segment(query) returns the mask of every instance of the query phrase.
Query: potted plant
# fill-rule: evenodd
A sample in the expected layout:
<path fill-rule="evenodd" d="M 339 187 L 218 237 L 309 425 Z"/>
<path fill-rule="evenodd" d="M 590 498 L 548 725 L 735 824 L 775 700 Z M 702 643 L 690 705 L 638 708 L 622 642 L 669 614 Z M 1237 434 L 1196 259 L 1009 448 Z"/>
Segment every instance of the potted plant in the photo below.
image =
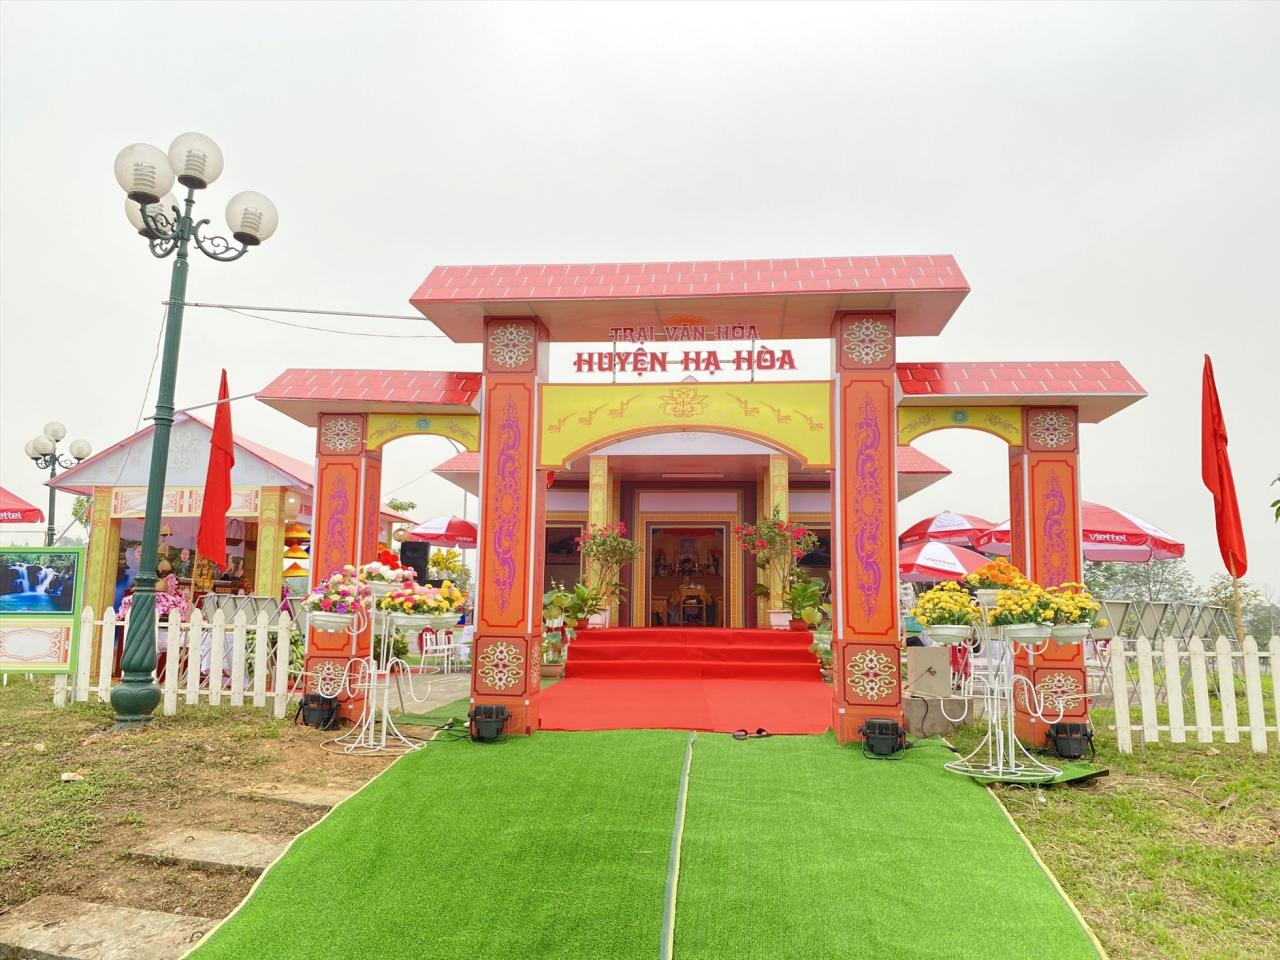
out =
<path fill-rule="evenodd" d="M 557 679 L 563 677 L 565 669 L 569 636 L 558 629 L 544 633 L 541 648 L 542 655 L 540 673 L 543 679 Z"/>
<path fill-rule="evenodd" d="M 768 518 L 756 524 L 745 524 L 735 527 L 733 531 L 742 549 L 751 556 L 756 566 L 769 580 L 783 585 L 786 590 L 793 584 L 795 563 L 817 546 L 817 537 L 803 525 L 781 519 L 779 507 L 775 506 Z M 770 626 L 774 629 L 789 629 L 792 612 L 785 606 L 769 609 Z M 768 583 L 758 583 L 753 590 L 755 596 L 772 599 Z M 786 598 L 775 598 L 784 602 Z"/>
<path fill-rule="evenodd" d="M 1006 558 L 997 558 L 967 575 L 964 582 L 984 607 L 993 607 L 996 601 L 996 595 L 999 590 L 1015 590 L 1024 588 L 1030 581 Z"/>
<path fill-rule="evenodd" d="M 407 632 L 418 632 L 424 629 L 441 630 L 456 625 L 466 598 L 464 594 L 447 580 L 439 587 L 423 586 L 408 582 L 377 600 L 378 608 L 388 614 L 392 625 Z"/>
<path fill-rule="evenodd" d="M 430 552 L 427 562 L 429 578 L 437 585 L 446 580 L 466 592 L 470 579 L 470 571 L 462 561 L 462 552 L 455 548 L 436 548 Z"/>
<path fill-rule="evenodd" d="M 822 579 L 793 575 L 786 599 L 786 607 L 790 615 L 789 626 L 791 630 L 805 631 L 823 622 L 820 607 L 827 583 Z"/>
<path fill-rule="evenodd" d="M 620 522 L 603 526 L 591 525 L 575 539 L 580 553 L 588 561 L 589 581 L 598 590 L 601 601 L 600 609 L 593 616 L 601 616 L 601 625 L 607 625 L 608 610 L 621 591 L 620 575 L 622 567 L 636 559 L 642 551 L 640 544 L 627 538 L 625 523 Z"/>
<path fill-rule="evenodd" d="M 414 580 L 417 574 L 412 567 L 403 567 L 396 556 L 390 551 L 383 551 L 378 559 L 362 566 L 359 572 L 360 577 L 365 583 L 374 597 L 381 597 Z"/>
<path fill-rule="evenodd" d="M 350 629 L 358 613 L 367 610 L 370 602 L 370 592 L 353 565 L 346 565 L 342 570 L 331 575 L 317 586 L 301 603 L 302 608 L 308 612 L 308 623 L 318 630 L 330 632 L 345 631 Z"/>
<path fill-rule="evenodd" d="M 573 602 L 573 595 L 564 589 L 563 585 L 552 580 L 551 588 L 543 594 L 543 626 L 548 629 L 560 629 L 564 623 L 567 614 Z"/>
<path fill-rule="evenodd" d="M 953 645 L 961 643 L 969 638 L 975 626 L 981 622 L 982 611 L 977 602 L 956 581 L 946 581 L 921 594 L 911 612 L 931 639 L 943 645 Z"/>
<path fill-rule="evenodd" d="M 1104 627 L 1107 622 L 1098 618 L 1102 605 L 1095 600 L 1084 584 L 1076 582 L 1068 582 L 1046 590 L 1053 613 L 1053 625 L 1051 629 L 1051 637 L 1055 644 L 1064 645 L 1083 642 L 1089 635 L 1095 622 Z"/>
<path fill-rule="evenodd" d="M 833 657 L 832 643 L 830 634 L 815 633 L 814 638 L 809 648 L 814 654 L 818 660 L 824 681 L 831 682 L 832 677 Z"/>
<path fill-rule="evenodd" d="M 1045 640 L 1050 636 L 1054 613 L 1049 594 L 1037 584 L 1029 581 L 1023 589 L 997 591 L 994 605 L 987 610 L 988 623 L 1000 627 L 1005 639 L 1016 643 L 1033 644 Z"/>
<path fill-rule="evenodd" d="M 566 617 L 574 622 L 578 630 L 588 629 L 590 618 L 600 613 L 604 608 L 604 598 L 599 592 L 583 583 L 579 583 L 574 586 L 570 604 L 566 609 Z"/>

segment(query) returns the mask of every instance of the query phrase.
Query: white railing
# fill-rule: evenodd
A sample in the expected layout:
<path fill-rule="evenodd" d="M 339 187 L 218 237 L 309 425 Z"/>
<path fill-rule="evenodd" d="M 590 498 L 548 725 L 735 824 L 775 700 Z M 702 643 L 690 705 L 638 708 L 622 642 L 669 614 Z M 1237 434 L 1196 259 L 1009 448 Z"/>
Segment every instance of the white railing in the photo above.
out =
<path fill-rule="evenodd" d="M 185 622 L 176 616 L 157 621 L 157 682 L 163 690 L 162 708 L 164 715 L 176 715 L 179 703 L 220 705 L 265 707 L 269 698 L 274 716 L 283 719 L 292 685 L 290 671 L 290 639 L 292 623 L 286 612 L 273 617 L 262 611 L 252 621 L 242 612 L 229 620 L 221 610 L 207 619 L 196 609 Z M 127 626 L 127 614 L 121 619 L 110 608 L 97 620 L 91 608 L 83 609 L 78 654 L 70 676 L 55 677 L 54 701 L 57 706 L 94 699 L 109 702 L 118 627 Z M 99 653 L 96 665 L 93 657 L 94 639 L 98 639 Z"/>
<path fill-rule="evenodd" d="M 1226 636 L 1219 636 L 1206 651 L 1206 641 L 1196 636 L 1182 643 L 1165 641 L 1156 649 L 1146 636 L 1130 642 L 1112 641 L 1107 669 L 1115 704 L 1115 729 L 1119 752 L 1132 754 L 1135 727 L 1144 743 L 1156 743 L 1164 733 L 1172 743 L 1185 743 L 1192 731 L 1199 743 L 1211 743 L 1218 732 L 1226 743 L 1240 743 L 1242 732 L 1247 733 L 1253 752 L 1268 752 L 1268 734 L 1275 733 L 1280 742 L 1280 689 L 1274 667 L 1280 638 L 1272 637 L 1269 650 L 1260 651 L 1253 637 L 1246 637 L 1237 647 Z M 1242 678 L 1246 717 L 1242 721 L 1237 708 L 1237 678 Z M 1269 673 L 1272 689 L 1269 699 L 1264 693 L 1263 675 Z M 1135 668 L 1138 682 L 1132 685 L 1127 681 Z M 1219 706 L 1215 714 L 1211 700 L 1211 688 Z M 1138 713 L 1136 725 L 1130 711 L 1136 706 Z M 1270 699 L 1271 722 L 1266 718 Z"/>

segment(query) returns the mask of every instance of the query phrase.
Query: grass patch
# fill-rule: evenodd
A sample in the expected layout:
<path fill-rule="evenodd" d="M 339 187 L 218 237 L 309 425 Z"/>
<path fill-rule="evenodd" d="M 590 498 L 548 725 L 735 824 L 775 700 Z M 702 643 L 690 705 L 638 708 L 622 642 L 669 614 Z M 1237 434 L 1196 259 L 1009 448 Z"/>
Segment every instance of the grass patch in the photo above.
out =
<path fill-rule="evenodd" d="M 518 960 L 535 957 L 652 959 L 657 952 L 670 831 L 686 735 L 672 730 L 547 734 L 487 745 L 440 741 L 401 760 L 296 843 L 289 855 L 271 870 L 249 902 L 197 951 L 198 960 L 268 956 L 280 960 L 347 954 L 380 958 L 473 957 Z"/>
<path fill-rule="evenodd" d="M 1274 753 L 1256 754 L 1243 744 L 1201 744 L 1155 743 L 1126 756 L 1115 749 L 1111 710 L 1094 710 L 1099 765 L 1109 767 L 1111 775 L 1076 786 L 1043 789 L 997 786 L 995 792 L 1087 918 L 1113 959 L 1159 957 L 1174 960 L 1271 960 L 1280 941 L 1280 765 Z M 952 738 L 962 750 L 975 745 L 983 730 L 967 727 Z"/>
<path fill-rule="evenodd" d="M 1083 929 L 983 788 L 941 769 L 951 753 L 935 741 L 926 741 L 897 760 L 869 760 L 855 746 L 837 747 L 833 737 L 780 737 L 740 743 L 725 735 L 700 735 L 694 748 L 677 913 L 676 956 L 684 960 L 820 957 L 985 960 L 1039 956 L 1065 960 L 1098 956 Z"/>

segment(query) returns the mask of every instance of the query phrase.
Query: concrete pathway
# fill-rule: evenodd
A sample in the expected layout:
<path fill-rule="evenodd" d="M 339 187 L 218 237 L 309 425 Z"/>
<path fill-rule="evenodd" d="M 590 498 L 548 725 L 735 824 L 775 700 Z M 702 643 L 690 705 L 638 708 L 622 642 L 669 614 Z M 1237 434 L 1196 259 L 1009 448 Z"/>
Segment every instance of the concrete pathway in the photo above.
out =
<path fill-rule="evenodd" d="M 45 895 L 36 898 L 0 916 L 0 957 L 70 960 L 175 960 L 216 924 L 216 920 L 83 902 L 62 896 Z"/>
<path fill-rule="evenodd" d="M 201 869 L 244 870 L 260 873 L 284 851 L 290 839 L 248 833 L 189 829 L 169 832 L 155 837 L 131 852 L 136 857 L 167 862 L 174 861 Z"/>

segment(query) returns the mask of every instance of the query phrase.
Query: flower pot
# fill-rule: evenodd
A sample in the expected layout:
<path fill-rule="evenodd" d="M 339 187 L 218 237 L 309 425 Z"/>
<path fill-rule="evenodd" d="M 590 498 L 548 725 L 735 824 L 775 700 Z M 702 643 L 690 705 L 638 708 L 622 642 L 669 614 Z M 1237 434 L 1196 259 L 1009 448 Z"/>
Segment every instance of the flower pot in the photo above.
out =
<path fill-rule="evenodd" d="M 954 645 L 962 643 L 969 638 L 973 629 L 970 625 L 961 625 L 940 624 L 927 626 L 924 630 L 925 634 L 940 645 Z"/>
<path fill-rule="evenodd" d="M 366 584 L 371 594 L 375 597 L 381 597 L 391 593 L 402 585 L 386 581 L 375 581 L 369 580 Z"/>
<path fill-rule="evenodd" d="M 406 633 L 416 634 L 425 629 L 440 631 L 456 626 L 458 618 L 456 614 L 441 615 L 427 614 L 416 614 L 400 612 L 393 612 L 388 616 L 392 626 L 401 630 Z"/>
<path fill-rule="evenodd" d="M 540 669 L 540 676 L 544 679 L 556 679 L 564 677 L 565 665 L 563 661 L 558 663 L 542 663 Z"/>
<path fill-rule="evenodd" d="M 791 618 L 789 611 L 783 609 L 779 610 L 768 610 L 770 628 L 776 630 L 788 630 Z"/>
<path fill-rule="evenodd" d="M 980 605 L 988 607 L 995 606 L 998 590 L 993 588 L 983 588 L 974 590 L 974 594 Z"/>
<path fill-rule="evenodd" d="M 559 630 L 564 624 L 564 617 L 559 617 L 557 618 L 544 620 L 544 627 L 548 630 Z"/>
<path fill-rule="evenodd" d="M 808 629 L 808 625 L 806 621 L 801 618 L 793 617 L 789 619 L 788 626 L 791 631 L 802 632 L 806 632 Z"/>
<path fill-rule="evenodd" d="M 576 630 L 579 631 L 589 629 L 591 625 L 590 621 L 586 619 L 578 619 L 576 622 Z"/>
<path fill-rule="evenodd" d="M 354 615 L 319 611 L 310 611 L 308 615 L 308 624 L 319 631 L 328 632 L 347 632 L 354 620 Z"/>
<path fill-rule="evenodd" d="M 1054 643 L 1060 645 L 1067 645 L 1081 643 L 1090 635 L 1091 625 L 1087 623 L 1075 623 L 1054 625 L 1051 630 L 1051 637 Z"/>
<path fill-rule="evenodd" d="M 1049 638 L 1051 631 L 1051 625 L 1035 623 L 1020 623 L 1001 626 L 1004 637 L 1007 641 L 1026 644 L 1033 644 Z"/>
<path fill-rule="evenodd" d="M 594 628 L 604 628 L 608 626 L 609 612 L 607 609 L 601 612 L 591 615 L 588 621 L 589 625 Z"/>

